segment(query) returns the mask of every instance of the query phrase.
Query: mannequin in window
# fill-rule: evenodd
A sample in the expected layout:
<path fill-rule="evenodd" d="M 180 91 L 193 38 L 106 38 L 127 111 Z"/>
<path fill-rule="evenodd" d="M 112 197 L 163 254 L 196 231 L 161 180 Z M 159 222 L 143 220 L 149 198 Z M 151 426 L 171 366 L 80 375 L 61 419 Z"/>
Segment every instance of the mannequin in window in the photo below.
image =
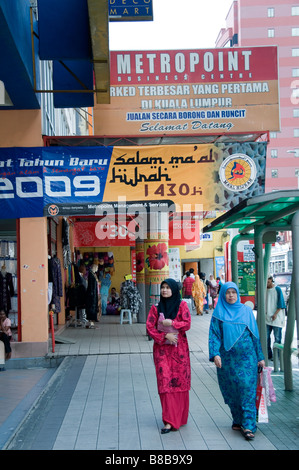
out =
<path fill-rule="evenodd" d="M 86 313 L 87 319 L 91 322 L 89 326 L 93 327 L 93 322 L 98 322 L 99 302 L 99 292 L 98 279 L 96 275 L 98 268 L 98 264 L 93 264 L 90 269 L 88 276 L 88 285 L 86 293 Z"/>
<path fill-rule="evenodd" d="M 0 275 L 0 310 L 4 310 L 7 316 L 9 314 L 8 313 L 11 309 L 11 297 L 13 297 L 14 293 L 14 289 L 13 285 L 12 274 L 7 272 L 6 269 L 5 263 L 4 263 L 1 268 Z"/>

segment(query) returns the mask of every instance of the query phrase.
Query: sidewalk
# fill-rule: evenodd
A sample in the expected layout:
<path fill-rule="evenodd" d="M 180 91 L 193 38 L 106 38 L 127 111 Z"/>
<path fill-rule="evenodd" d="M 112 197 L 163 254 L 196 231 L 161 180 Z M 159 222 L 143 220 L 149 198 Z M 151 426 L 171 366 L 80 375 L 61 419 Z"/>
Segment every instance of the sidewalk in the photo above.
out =
<path fill-rule="evenodd" d="M 55 352 L 48 355 L 56 357 L 65 356 L 58 369 L 8 370 L 0 373 L 0 401 L 7 414 L 0 415 L 0 449 L 49 450 L 131 450 L 187 451 L 192 450 L 299 450 L 299 376 L 298 359 L 294 357 L 293 366 L 294 392 L 284 392 L 284 379 L 281 371 L 272 375 L 278 401 L 269 407 L 269 423 L 258 425 L 255 441 L 246 441 L 239 432 L 231 430 L 231 419 L 228 407 L 224 403 L 217 382 L 215 366 L 208 361 L 208 332 L 211 313 L 200 316 L 192 315 L 192 327 L 187 334 L 190 348 L 192 375 L 190 398 L 190 411 L 188 424 L 176 432 L 161 436 L 161 409 L 152 357 L 153 342 L 148 340 L 143 324 L 119 324 L 119 317 L 108 316 L 102 318 L 95 330 L 67 327 L 60 336 L 63 343 L 55 345 Z M 17 394 L 10 393 L 14 388 L 22 392 Z M 49 341 L 49 352 L 53 348 Z"/>

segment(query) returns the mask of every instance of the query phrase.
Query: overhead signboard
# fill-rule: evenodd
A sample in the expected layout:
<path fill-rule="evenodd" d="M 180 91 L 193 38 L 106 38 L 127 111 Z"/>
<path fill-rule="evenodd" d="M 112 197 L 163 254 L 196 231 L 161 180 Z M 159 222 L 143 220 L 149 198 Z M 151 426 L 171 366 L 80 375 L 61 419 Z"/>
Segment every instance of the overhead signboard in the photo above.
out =
<path fill-rule="evenodd" d="M 219 134 L 276 131 L 280 129 L 279 110 L 277 51 L 277 46 L 230 48 L 200 50 L 144 51 L 112 51 L 110 58 L 110 85 L 111 100 L 109 106 L 101 105 L 95 106 L 95 135 L 116 136 L 161 136 Z"/>
<path fill-rule="evenodd" d="M 109 21 L 153 21 L 153 6 L 152 4 L 153 0 L 109 0 Z"/>
<path fill-rule="evenodd" d="M 232 208 L 242 200 L 264 192 L 266 156 L 266 142 L 254 143 L 227 143 L 192 145 L 125 147 L 57 147 L 35 148 L 0 148 L 0 197 L 2 218 L 38 217 L 44 216 L 100 214 L 132 211 L 169 211 L 186 212 L 195 211 L 199 204 L 203 211 L 226 210 Z"/>

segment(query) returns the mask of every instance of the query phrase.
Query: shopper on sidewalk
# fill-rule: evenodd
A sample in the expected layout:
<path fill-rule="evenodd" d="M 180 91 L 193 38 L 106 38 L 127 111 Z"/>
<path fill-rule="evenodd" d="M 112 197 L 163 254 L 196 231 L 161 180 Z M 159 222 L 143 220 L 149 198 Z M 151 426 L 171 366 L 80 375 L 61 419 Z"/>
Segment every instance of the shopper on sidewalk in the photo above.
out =
<path fill-rule="evenodd" d="M 279 286 L 275 286 L 273 276 L 269 276 L 267 281 L 266 302 L 266 317 L 267 339 L 268 359 L 272 360 L 273 352 L 271 346 L 271 334 L 273 330 L 275 344 L 276 343 L 281 344 L 282 336 L 282 330 L 284 326 L 285 318 L 285 309 L 286 307 L 282 291 Z"/>
<path fill-rule="evenodd" d="M 195 281 L 192 286 L 192 293 L 196 309 L 197 316 L 198 315 L 203 315 L 203 311 L 204 301 L 206 293 L 204 285 L 201 280 L 200 281 L 199 275 L 195 275 Z"/>
<path fill-rule="evenodd" d="M 183 282 L 183 298 L 188 298 L 192 299 L 192 286 L 195 281 L 195 279 L 190 276 L 190 272 L 188 270 L 186 273 L 186 277 Z"/>
<path fill-rule="evenodd" d="M 204 312 L 208 314 L 209 312 L 208 295 L 208 282 L 206 279 L 206 274 L 202 272 L 200 272 L 199 276 L 202 283 L 203 283 L 205 290 L 205 297 L 204 304 L 203 308 Z"/>
<path fill-rule="evenodd" d="M 241 431 L 247 440 L 253 439 L 256 428 L 256 393 L 258 373 L 258 366 L 265 366 L 257 325 L 252 310 L 247 306 L 241 303 L 238 289 L 235 283 L 227 282 L 221 288 L 217 305 L 212 316 L 209 335 L 209 359 L 216 364 L 219 386 L 225 402 L 230 408 L 233 420 L 232 429 Z"/>
<path fill-rule="evenodd" d="M 177 282 L 172 279 L 166 279 L 161 285 L 160 303 L 157 306 L 153 305 L 150 309 L 146 324 L 148 334 L 154 339 L 153 354 L 156 371 L 158 391 L 162 407 L 162 418 L 164 425 L 160 433 L 164 434 L 177 429 L 181 426 L 186 424 L 188 419 L 189 405 L 189 392 L 191 384 L 191 373 L 189 349 L 186 333 L 190 328 L 191 322 L 191 318 L 187 303 L 180 298 L 180 294 Z M 159 321 L 159 314 L 163 314 L 164 320 Z M 171 327 L 174 332 L 167 332 Z"/>

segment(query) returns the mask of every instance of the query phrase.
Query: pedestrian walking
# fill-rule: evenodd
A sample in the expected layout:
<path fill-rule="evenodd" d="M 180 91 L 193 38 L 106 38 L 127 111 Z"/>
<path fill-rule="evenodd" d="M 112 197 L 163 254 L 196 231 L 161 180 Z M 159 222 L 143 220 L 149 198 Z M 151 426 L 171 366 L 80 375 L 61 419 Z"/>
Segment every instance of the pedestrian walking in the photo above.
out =
<path fill-rule="evenodd" d="M 273 352 L 271 346 L 271 334 L 273 330 L 275 344 L 276 343 L 281 344 L 282 336 L 282 330 L 284 325 L 285 319 L 285 309 L 286 307 L 282 291 L 279 286 L 275 286 L 273 276 L 269 276 L 267 281 L 266 304 L 266 317 L 267 339 L 268 359 L 272 360 Z"/>
<path fill-rule="evenodd" d="M 251 309 L 240 302 L 240 297 L 237 285 L 231 282 L 227 282 L 221 287 L 217 304 L 211 319 L 209 335 L 209 359 L 216 364 L 219 386 L 225 402 L 229 406 L 233 419 L 232 430 L 240 430 L 247 440 L 253 439 L 256 428 L 256 394 L 258 374 L 258 366 L 265 366 L 256 320 Z"/>
<path fill-rule="evenodd" d="M 217 283 L 212 273 L 209 278 L 208 290 L 209 292 L 211 303 L 209 301 L 209 307 L 212 309 L 214 309 L 216 305 L 216 299 L 218 294 L 219 288 Z"/>
<path fill-rule="evenodd" d="M 161 283 L 160 301 L 157 306 L 153 305 L 149 312 L 146 324 L 148 334 L 154 339 L 153 354 L 156 372 L 158 391 L 162 408 L 162 419 L 165 425 L 161 430 L 162 435 L 168 433 L 172 430 L 176 430 L 187 423 L 189 410 L 189 392 L 191 384 L 191 376 L 190 357 L 186 331 L 190 329 L 191 321 L 191 317 L 187 303 L 180 298 L 180 294 L 177 282 L 172 279 L 167 279 Z"/>
<path fill-rule="evenodd" d="M 192 294 L 194 301 L 197 315 L 202 315 L 203 311 L 204 301 L 206 293 L 204 285 L 202 281 L 200 280 L 199 275 L 195 275 L 195 281 L 192 286 Z"/>
<path fill-rule="evenodd" d="M 187 298 L 192 299 L 192 286 L 195 281 L 195 279 L 190 276 L 190 272 L 188 270 L 186 273 L 186 277 L 183 282 L 183 298 Z"/>
<path fill-rule="evenodd" d="M 205 288 L 205 297 L 204 304 L 203 308 L 204 312 L 208 314 L 209 313 L 208 292 L 208 282 L 206 279 L 206 274 L 202 272 L 200 272 L 199 276 Z"/>

